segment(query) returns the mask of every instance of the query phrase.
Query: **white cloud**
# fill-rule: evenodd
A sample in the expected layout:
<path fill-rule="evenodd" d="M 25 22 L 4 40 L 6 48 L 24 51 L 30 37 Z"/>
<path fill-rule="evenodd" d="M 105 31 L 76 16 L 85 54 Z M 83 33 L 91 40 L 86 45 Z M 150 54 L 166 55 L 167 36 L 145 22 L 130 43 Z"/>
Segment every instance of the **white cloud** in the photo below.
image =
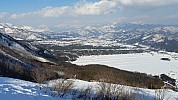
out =
<path fill-rule="evenodd" d="M 64 6 L 60 7 L 48 7 L 41 9 L 43 10 L 38 11 L 38 13 L 42 15 L 44 17 L 58 17 L 68 12 L 69 10 L 70 12 L 70 7 L 68 6 Z"/>
<path fill-rule="evenodd" d="M 91 3 L 93 2 L 83 3 L 79 3 L 74 6 L 74 13 L 78 15 L 97 15 L 104 14 L 108 14 L 112 12 L 116 9 L 117 5 L 117 2 L 114 0 L 111 1 L 107 0 L 100 0 L 102 1 Z"/>
<path fill-rule="evenodd" d="M 0 18 L 4 18 L 8 13 L 4 12 L 0 12 Z"/>
<path fill-rule="evenodd" d="M 10 19 L 18 19 L 26 17 L 35 16 L 35 17 L 40 14 L 39 11 L 33 11 L 35 12 L 30 12 L 18 14 L 11 14 Z"/>
<path fill-rule="evenodd" d="M 70 6 L 53 7 L 47 7 L 43 8 L 40 10 L 32 12 L 25 13 L 19 14 L 12 14 L 11 17 L 13 19 L 22 18 L 28 16 L 40 16 L 45 18 L 52 17 L 68 16 L 85 15 L 95 15 L 106 14 L 110 14 L 110 13 L 115 11 L 117 9 L 118 5 L 117 1 L 115 0 L 100 0 L 102 1 L 94 2 L 81 2 L 74 4 L 76 5 Z"/>
<path fill-rule="evenodd" d="M 45 18 L 52 17 L 70 16 L 87 15 L 104 15 L 109 14 L 115 11 L 121 10 L 122 6 L 124 7 L 127 6 L 160 6 L 174 4 L 178 4 L 178 0 L 101 0 L 97 2 L 79 2 L 75 4 L 72 6 L 68 6 L 52 7 L 48 7 L 42 8 L 42 9 L 37 11 L 24 13 L 20 14 L 12 14 L 10 18 L 13 19 L 21 18 L 25 17 L 34 16 L 40 16 Z M 5 14 L 4 13 L 0 13 L 0 18 L 4 17 Z"/>
<path fill-rule="evenodd" d="M 40 16 L 45 18 L 50 17 L 58 17 L 62 15 L 67 12 L 67 11 L 71 8 L 67 6 L 64 6 L 60 7 L 49 7 L 43 8 L 40 10 L 32 12 L 25 13 L 19 14 L 12 14 L 10 18 L 12 19 L 16 19 L 26 17 L 31 17 L 29 16 L 35 17 L 39 16 L 40 18 Z"/>
<path fill-rule="evenodd" d="M 178 13 L 177 13 L 170 15 L 165 17 L 165 18 L 174 19 L 178 18 Z"/>
<path fill-rule="evenodd" d="M 12 14 L 10 17 L 10 19 L 14 19 L 23 18 L 24 14 L 18 14 L 20 15 L 16 14 Z"/>
<path fill-rule="evenodd" d="M 127 6 L 131 5 L 136 6 L 146 6 L 144 5 L 151 6 L 162 6 L 174 4 L 178 4 L 178 0 L 118 0 L 122 5 Z"/>

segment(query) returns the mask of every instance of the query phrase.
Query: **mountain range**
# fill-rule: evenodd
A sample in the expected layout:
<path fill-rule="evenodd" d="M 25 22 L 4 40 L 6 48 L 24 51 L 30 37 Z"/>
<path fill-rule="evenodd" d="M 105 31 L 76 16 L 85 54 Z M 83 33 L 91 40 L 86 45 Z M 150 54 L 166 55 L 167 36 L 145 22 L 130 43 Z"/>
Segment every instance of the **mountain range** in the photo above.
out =
<path fill-rule="evenodd" d="M 131 23 L 115 22 L 113 23 L 101 25 L 88 25 L 86 26 L 73 28 L 71 31 L 70 27 L 68 31 L 57 31 L 46 31 L 30 27 L 31 26 L 23 26 L 19 27 L 8 23 L 0 23 L 0 32 L 8 35 L 12 37 L 17 40 L 26 40 L 34 42 L 39 41 L 43 42 L 44 41 L 56 41 L 60 40 L 67 39 L 69 40 L 74 38 L 87 40 L 90 39 L 104 40 L 111 41 L 116 41 L 119 43 L 124 43 L 134 45 L 144 45 L 155 48 L 160 50 L 164 50 L 174 52 L 178 52 L 178 26 L 174 25 L 170 25 L 150 24 L 137 24 Z"/>
<path fill-rule="evenodd" d="M 87 26 L 80 28 L 77 29 L 73 31 L 67 32 L 71 34 L 73 33 L 78 34 L 73 37 L 75 37 L 78 35 L 80 36 L 78 37 L 89 39 L 93 38 L 95 39 L 102 40 L 117 41 L 119 44 L 119 42 L 133 45 L 137 44 L 138 45 L 144 45 L 155 48 L 161 50 L 169 51 L 174 52 L 178 52 L 178 26 L 174 25 L 167 25 L 143 24 L 138 24 L 128 23 L 114 22 L 114 23 L 106 25 L 96 26 Z M 61 33 L 60 34 L 66 34 L 66 32 L 65 32 Z"/>

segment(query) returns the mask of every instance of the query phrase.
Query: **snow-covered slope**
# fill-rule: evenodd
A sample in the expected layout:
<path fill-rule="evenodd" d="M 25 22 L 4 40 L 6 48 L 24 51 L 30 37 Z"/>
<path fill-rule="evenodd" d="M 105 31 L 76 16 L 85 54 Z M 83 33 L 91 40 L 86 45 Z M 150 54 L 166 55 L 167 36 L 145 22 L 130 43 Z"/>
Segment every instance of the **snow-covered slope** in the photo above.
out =
<path fill-rule="evenodd" d="M 0 33 L 0 45 L 4 45 L 3 46 L 8 48 L 14 51 L 15 52 L 19 53 L 20 54 L 21 52 L 21 56 L 25 56 L 31 58 L 36 59 L 43 62 L 46 61 L 44 62 L 48 62 L 50 61 L 46 60 L 43 58 L 38 57 L 37 52 L 39 49 L 34 46 L 33 47 L 30 43 L 26 43 L 22 42 L 24 43 L 18 41 L 11 37 L 6 34 L 4 34 Z M 6 51 L 8 50 L 1 50 L 3 48 L 0 48 L 1 51 L 6 52 L 8 54 Z M 12 54 L 11 56 L 13 56 Z"/>
<path fill-rule="evenodd" d="M 42 92 L 42 90 L 39 90 L 39 84 L 30 82 L 17 79 L 8 78 L 2 77 L 0 77 L 0 99 L 3 100 L 57 100 L 57 98 L 54 98 Z"/>
<path fill-rule="evenodd" d="M 39 84 L 21 80 L 17 79 L 8 78 L 2 77 L 0 77 L 0 98 L 3 100 L 41 100 L 72 100 L 73 95 L 69 93 L 70 94 L 66 94 L 63 98 L 59 96 L 53 96 L 55 97 L 50 96 L 50 91 L 46 92 L 43 92 L 48 88 L 58 84 L 59 80 L 50 81 L 48 84 L 42 84 L 40 85 L 41 89 L 39 88 Z M 175 92 L 171 90 L 154 90 L 141 88 L 137 88 L 126 86 L 122 86 L 123 88 L 122 92 L 123 91 L 132 91 L 132 93 L 135 93 L 142 97 L 141 98 L 145 100 L 155 99 L 154 98 L 157 93 L 157 96 L 164 96 L 164 99 L 167 100 L 177 100 L 178 98 L 178 92 Z M 78 89 L 82 90 L 83 89 L 87 89 L 87 87 L 91 87 L 92 91 L 96 91 L 96 89 L 99 85 L 99 83 L 97 82 L 90 82 L 79 80 L 75 80 L 73 79 L 71 80 L 72 82 L 73 80 L 75 88 L 74 86 L 73 89 Z M 80 99 L 74 98 L 78 100 L 82 100 L 84 99 Z M 48 86 L 50 86 L 49 87 L 45 87 Z M 118 86 L 120 86 L 119 84 Z"/>
<path fill-rule="evenodd" d="M 0 23 L 0 32 L 6 34 L 7 34 L 14 38 L 18 40 L 40 40 L 44 38 L 37 33 L 42 32 L 44 31 L 37 29 L 36 29 L 29 26 L 23 26 L 19 27 L 9 23 Z"/>
<path fill-rule="evenodd" d="M 5 34 L 0 33 L 0 44 L 6 46 L 7 47 L 11 47 L 9 48 L 22 51 L 26 51 L 25 48 L 20 45 L 16 40 L 9 36 Z"/>

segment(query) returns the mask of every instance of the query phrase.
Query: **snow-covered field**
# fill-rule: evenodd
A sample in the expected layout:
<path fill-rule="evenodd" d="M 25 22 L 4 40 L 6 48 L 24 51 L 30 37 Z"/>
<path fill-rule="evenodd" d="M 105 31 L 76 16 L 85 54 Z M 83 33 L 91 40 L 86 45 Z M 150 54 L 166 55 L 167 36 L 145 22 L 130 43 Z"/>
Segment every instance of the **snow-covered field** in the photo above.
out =
<path fill-rule="evenodd" d="M 178 60 L 175 60 L 177 59 L 172 57 L 177 57 L 177 54 L 173 53 L 164 54 L 162 53 L 153 52 L 151 53 L 146 53 L 130 54 L 126 54 L 108 55 L 90 56 L 83 56 L 77 59 L 76 61 L 72 62 L 72 63 L 80 65 L 95 64 L 97 64 L 108 65 L 108 66 L 117 68 L 130 71 L 134 71 L 141 72 L 149 74 L 154 74 L 158 75 L 163 73 L 166 74 L 170 73 L 171 71 L 176 74 L 178 73 Z M 167 61 L 161 60 L 159 59 L 163 58 L 163 57 L 172 59 L 170 60 L 172 61 Z M 175 77 L 174 75 L 173 77 Z M 176 77 L 178 77 L 177 75 Z"/>
<path fill-rule="evenodd" d="M 0 77 L 0 100 L 72 100 L 71 96 L 73 95 L 69 94 L 63 98 L 62 98 L 58 96 L 53 97 L 49 96 L 49 93 L 46 93 L 42 90 L 45 90 L 47 85 L 46 84 L 42 84 L 42 86 L 43 86 L 41 90 L 39 90 L 39 84 L 30 82 L 24 81 L 18 79 L 14 79 L 10 78 Z M 126 86 L 124 86 L 124 88 L 126 91 L 130 91 L 134 90 L 136 93 L 146 96 L 143 98 L 147 100 L 154 99 L 152 98 L 156 95 L 154 94 L 159 92 L 158 91 L 162 91 L 162 90 L 154 90 L 141 88 L 137 88 Z M 75 89 L 85 89 L 89 86 L 93 88 L 97 87 L 98 83 L 96 82 L 88 82 L 80 80 L 71 79 L 74 83 Z M 165 100 L 178 100 L 178 92 L 175 92 L 171 90 L 163 90 L 164 91 L 159 93 L 164 95 Z M 48 85 L 51 86 L 60 81 L 57 80 L 52 80 L 54 81 L 50 81 Z M 83 99 L 78 99 L 81 100 Z"/>

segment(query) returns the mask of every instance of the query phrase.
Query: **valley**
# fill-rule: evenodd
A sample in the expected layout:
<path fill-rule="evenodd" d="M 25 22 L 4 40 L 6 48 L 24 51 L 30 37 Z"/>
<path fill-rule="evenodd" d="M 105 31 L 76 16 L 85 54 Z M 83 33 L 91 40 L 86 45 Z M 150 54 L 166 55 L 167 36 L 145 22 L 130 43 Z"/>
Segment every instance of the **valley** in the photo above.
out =
<path fill-rule="evenodd" d="M 95 87 L 97 82 L 101 84 L 109 83 L 110 84 L 115 84 L 139 88 L 158 89 L 158 90 L 168 84 L 172 94 L 175 93 L 171 90 L 177 91 L 177 71 L 178 60 L 177 47 L 174 45 L 178 42 L 174 42 L 173 47 L 171 41 L 177 41 L 176 35 L 178 31 L 176 30 L 177 26 L 151 25 L 138 25 L 119 23 L 115 23 L 110 26 L 99 26 L 95 27 L 89 26 L 68 32 L 56 32 L 33 30 L 20 27 L 10 24 L 1 24 L 0 31 L 0 62 L 1 66 L 0 71 L 1 76 L 20 79 L 33 82 L 40 84 L 44 84 L 44 88 L 47 87 L 45 82 L 53 80 L 62 79 L 68 80 L 73 79 L 77 79 L 74 83 L 78 81 L 80 82 L 76 84 L 89 84 L 94 81 Z M 147 98 L 154 98 L 153 93 L 154 90 L 147 90 L 153 92 Z M 39 99 L 45 95 L 51 98 L 48 94 L 42 93 L 44 95 L 39 95 Z M 161 43 L 167 43 L 167 46 L 157 46 Z M 163 28 L 166 27 L 164 32 L 156 31 Z M 8 92 L 5 87 L 1 92 L 3 93 Z M 176 29 L 173 31 L 169 31 L 172 27 Z M 69 93 L 64 94 L 69 96 L 70 99 L 71 94 Z M 23 93 L 21 90 L 16 94 Z M 136 34 L 138 32 L 137 36 L 133 36 L 132 34 Z M 164 34 L 164 38 L 159 36 Z M 53 89 L 48 92 L 53 93 Z M 37 93 L 40 90 L 35 89 Z M 142 40 L 140 43 L 138 39 Z M 174 99 L 176 100 L 176 94 Z M 144 89 L 143 91 L 148 91 Z"/>

